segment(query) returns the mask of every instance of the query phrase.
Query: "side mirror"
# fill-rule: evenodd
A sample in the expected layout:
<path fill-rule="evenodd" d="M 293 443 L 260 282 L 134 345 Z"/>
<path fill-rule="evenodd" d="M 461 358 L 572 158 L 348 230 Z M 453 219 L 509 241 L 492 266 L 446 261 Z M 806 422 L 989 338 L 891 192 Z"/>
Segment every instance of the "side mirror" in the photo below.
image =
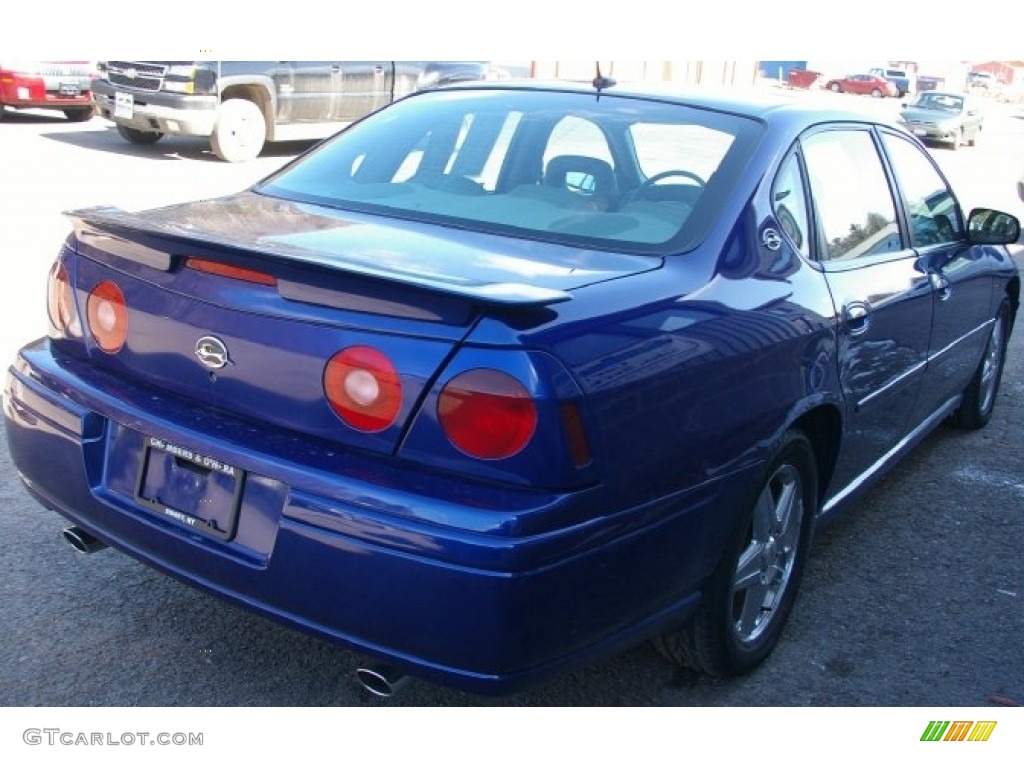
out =
<path fill-rule="evenodd" d="M 983 208 L 977 208 L 972 210 L 969 216 L 967 226 L 967 233 L 968 241 L 975 244 L 1009 245 L 1015 243 L 1020 237 L 1020 222 L 1015 216 L 995 210 Z"/>

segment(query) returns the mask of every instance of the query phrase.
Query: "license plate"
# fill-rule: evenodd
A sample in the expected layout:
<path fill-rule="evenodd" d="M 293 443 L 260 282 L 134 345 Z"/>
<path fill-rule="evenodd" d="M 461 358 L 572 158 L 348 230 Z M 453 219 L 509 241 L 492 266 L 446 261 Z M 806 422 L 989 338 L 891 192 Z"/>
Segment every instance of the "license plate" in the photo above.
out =
<path fill-rule="evenodd" d="M 81 91 L 80 86 L 76 83 L 60 83 L 59 90 L 60 95 L 70 97 L 76 97 L 81 95 Z"/>
<path fill-rule="evenodd" d="M 920 128 L 915 128 L 914 130 L 913 128 L 913 133 L 918 136 L 926 136 L 928 132 L 927 131 L 926 129 Z"/>
<path fill-rule="evenodd" d="M 136 484 L 135 498 L 138 503 L 154 512 L 188 527 L 223 540 L 230 540 L 236 532 L 245 478 L 245 471 L 209 456 L 202 455 L 183 447 L 149 436 L 144 442 L 144 454 Z"/>
<path fill-rule="evenodd" d="M 133 118 L 133 95 L 119 92 L 115 92 L 115 106 L 114 117 L 128 119 Z"/>

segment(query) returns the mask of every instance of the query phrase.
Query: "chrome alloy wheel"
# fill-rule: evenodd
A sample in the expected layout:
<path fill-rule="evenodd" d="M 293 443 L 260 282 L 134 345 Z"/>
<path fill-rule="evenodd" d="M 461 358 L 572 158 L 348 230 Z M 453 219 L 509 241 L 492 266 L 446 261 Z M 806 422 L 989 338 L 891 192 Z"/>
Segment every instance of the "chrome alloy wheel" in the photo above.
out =
<path fill-rule="evenodd" d="M 1004 352 L 1004 324 L 1003 315 L 999 314 L 995 319 L 982 362 L 980 386 L 980 401 L 979 406 L 981 413 L 986 413 L 992 408 L 997 389 L 998 377 Z"/>
<path fill-rule="evenodd" d="M 796 561 L 804 515 L 804 491 L 799 470 L 789 464 L 783 464 L 776 469 L 766 484 L 756 502 L 749 529 L 749 540 L 739 556 L 732 583 L 732 624 L 737 640 L 742 643 L 753 643 L 770 626 L 784 596 Z"/>

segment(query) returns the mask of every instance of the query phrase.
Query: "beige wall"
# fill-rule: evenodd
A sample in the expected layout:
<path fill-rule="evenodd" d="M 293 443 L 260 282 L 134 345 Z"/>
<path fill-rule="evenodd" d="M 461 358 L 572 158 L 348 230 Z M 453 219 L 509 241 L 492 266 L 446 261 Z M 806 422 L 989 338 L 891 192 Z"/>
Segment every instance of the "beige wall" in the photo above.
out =
<path fill-rule="evenodd" d="M 757 61 L 606 61 L 601 63 L 602 74 L 623 81 L 650 81 L 708 85 L 737 85 L 748 86 L 755 82 L 757 71 Z M 595 62 L 547 61 L 533 61 L 531 76 L 542 79 L 592 80 L 596 73 Z"/>

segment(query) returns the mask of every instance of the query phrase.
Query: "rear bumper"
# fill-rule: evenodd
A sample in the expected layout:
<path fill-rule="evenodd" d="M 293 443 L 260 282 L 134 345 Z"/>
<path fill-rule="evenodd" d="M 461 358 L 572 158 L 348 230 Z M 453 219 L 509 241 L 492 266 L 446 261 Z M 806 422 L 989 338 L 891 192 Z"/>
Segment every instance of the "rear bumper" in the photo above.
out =
<path fill-rule="evenodd" d="M 254 433 L 251 425 L 217 422 L 216 437 L 202 431 L 203 417 L 186 404 L 149 394 L 146 411 L 129 385 L 89 379 L 100 374 L 72 359 L 61 359 L 43 340 L 24 349 L 7 376 L 4 406 L 11 455 L 24 483 L 38 500 L 118 549 L 191 584 L 295 626 L 395 664 L 411 674 L 444 684 L 484 693 L 503 693 L 549 674 L 635 642 L 663 627 L 687 619 L 699 601 L 699 584 L 714 565 L 718 529 L 727 530 L 729 517 L 713 515 L 725 487 L 744 487 L 745 477 L 703 487 L 625 511 L 601 511 L 601 488 L 562 493 L 488 486 L 357 455 L 339 457 L 317 445 L 297 446 L 294 438 Z M 236 535 L 228 542 L 200 534 L 137 503 L 131 492 L 146 435 L 183 445 L 241 468 L 248 472 Z M 578 523 L 580 505 L 593 510 L 586 523 Z"/>

